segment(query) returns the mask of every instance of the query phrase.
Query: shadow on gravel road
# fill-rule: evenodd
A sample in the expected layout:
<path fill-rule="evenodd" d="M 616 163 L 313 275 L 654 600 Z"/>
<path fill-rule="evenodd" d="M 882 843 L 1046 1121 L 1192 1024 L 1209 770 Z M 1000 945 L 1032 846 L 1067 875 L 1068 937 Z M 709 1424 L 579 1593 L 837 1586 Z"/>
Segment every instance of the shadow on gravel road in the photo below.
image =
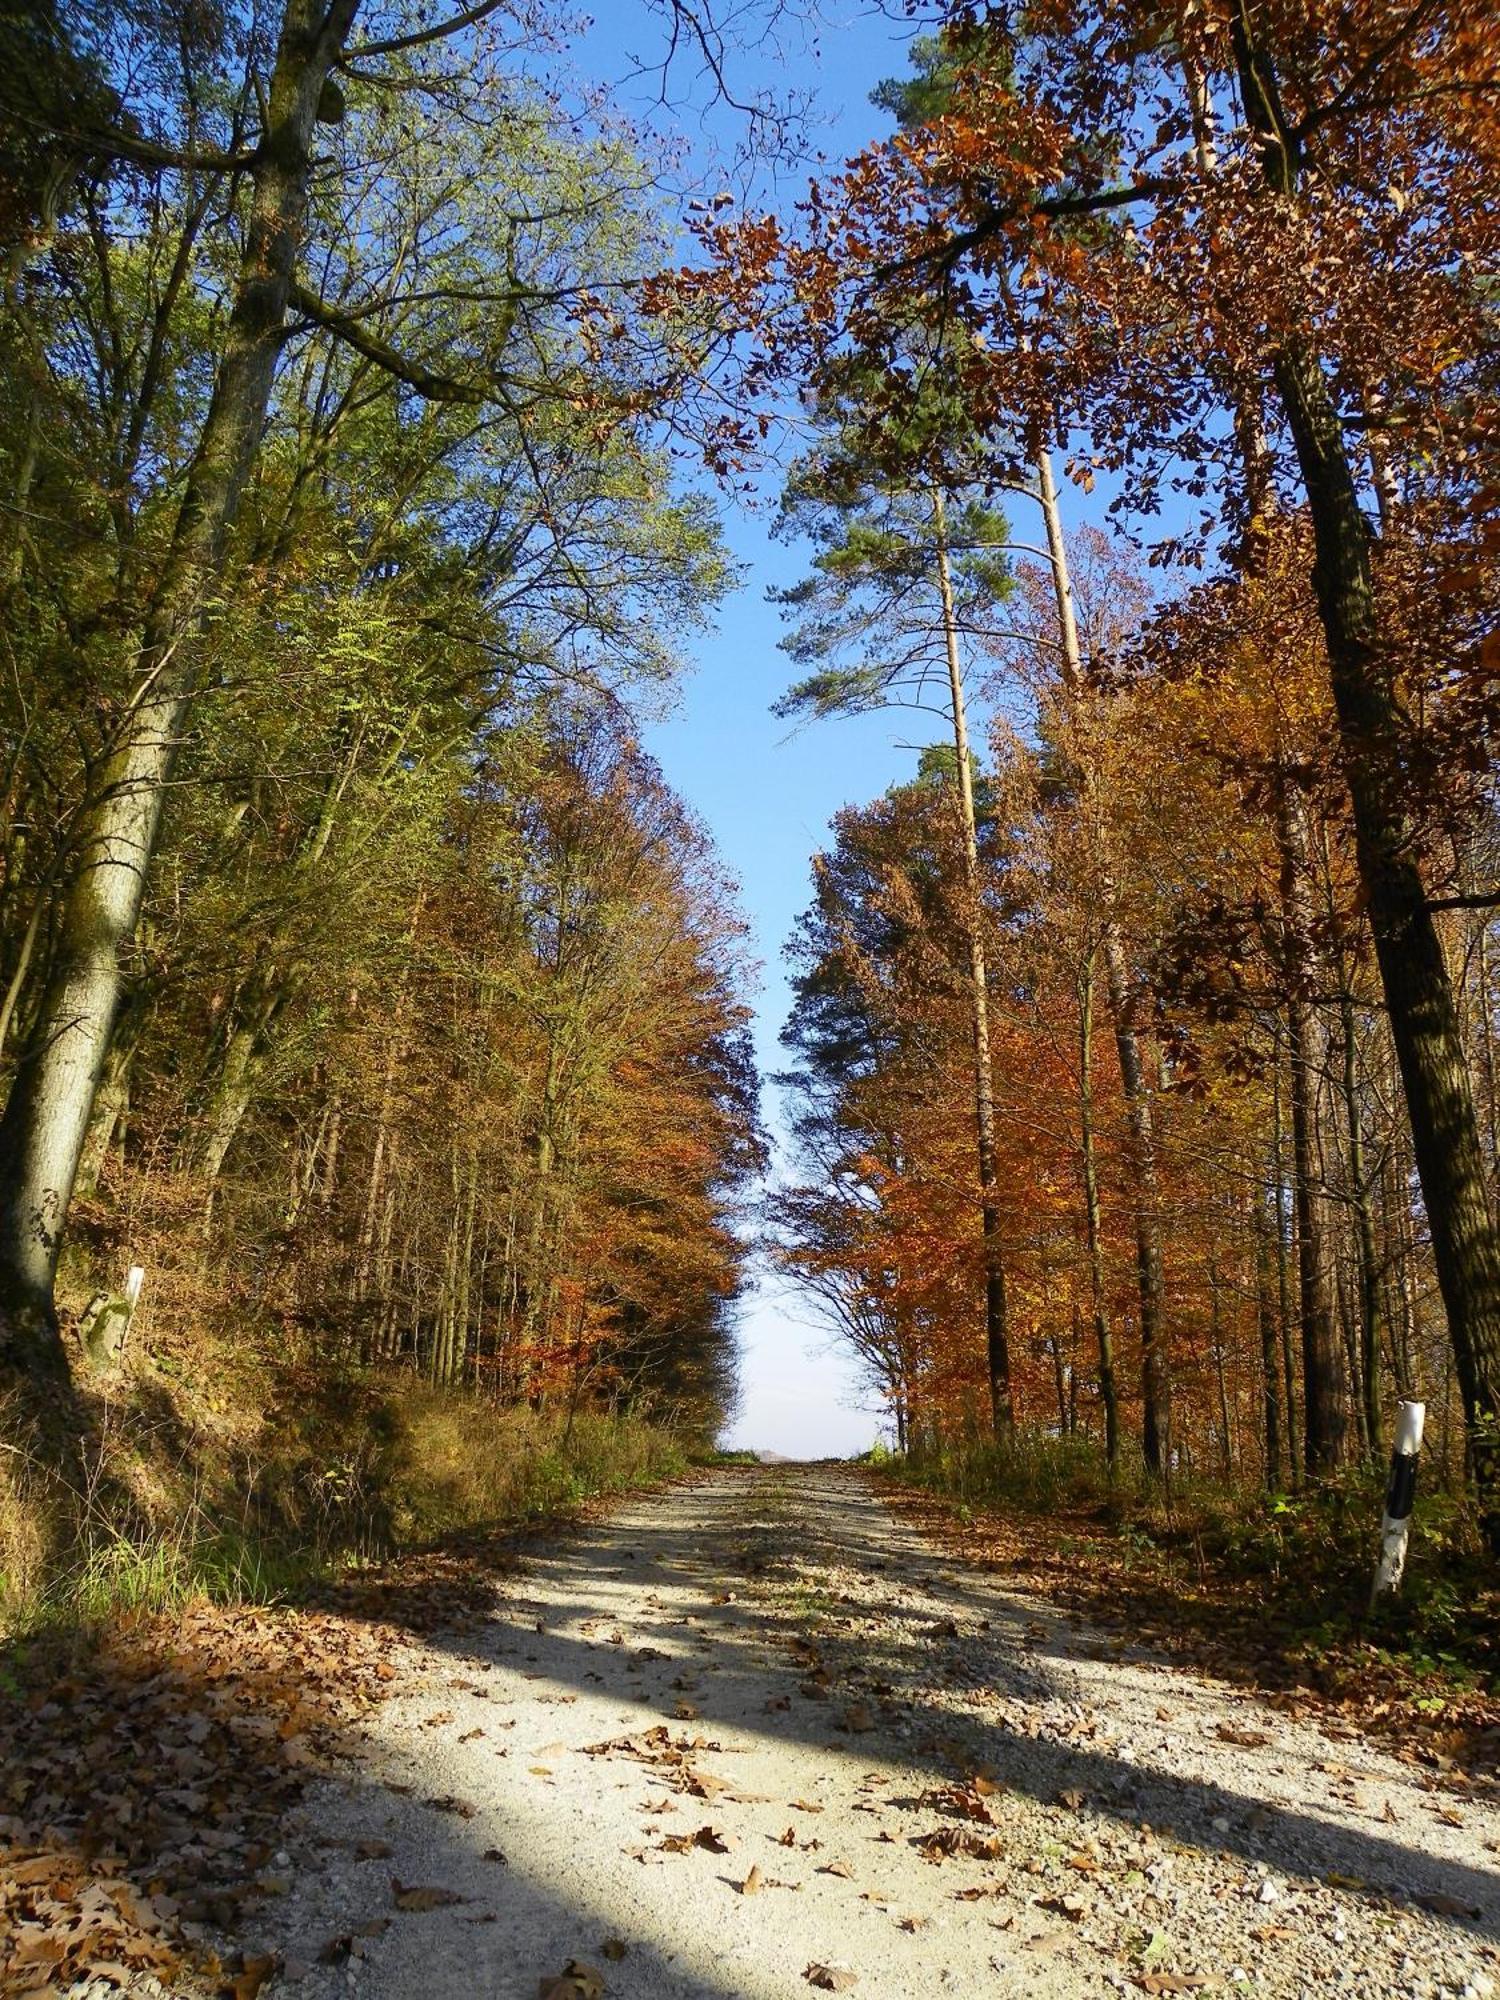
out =
<path fill-rule="evenodd" d="M 715 1664 L 692 1694 L 695 1728 L 765 1735 L 858 1760 L 876 1749 L 928 1772 L 941 1784 L 982 1767 L 1009 1789 L 1052 1805 L 1080 1796 L 1099 1813 L 1316 1882 L 1332 1874 L 1381 1895 L 1428 1898 L 1426 1913 L 1470 1935 L 1500 1939 L 1500 1873 L 1427 1852 L 1419 1841 L 1331 1822 L 1243 1790 L 1186 1777 L 1150 1762 L 1144 1748 L 1128 1761 L 1109 1746 L 1054 1741 L 972 1714 L 958 1717 L 936 1699 L 933 1681 L 982 1689 L 1014 1710 L 1069 1697 L 1055 1670 L 1082 1656 L 1066 1621 L 1049 1606 L 1022 1600 L 928 1545 L 897 1542 L 900 1531 L 852 1480 L 820 1510 L 816 1539 L 789 1551 L 779 1545 L 773 1486 L 768 1508 L 745 1504 L 766 1476 L 752 1471 L 729 1481 L 721 1471 L 708 1492 L 691 1561 L 683 1560 L 681 1529 L 631 1525 L 626 1553 L 621 1529 L 606 1522 L 570 1531 L 527 1554 L 524 1577 L 487 1620 L 474 1656 L 518 1662 L 539 1687 L 599 1690 L 638 1707 L 643 1728 L 674 1714 L 667 1677 L 687 1653 Z M 647 1612 L 654 1581 L 701 1582 L 706 1599 L 689 1625 Z M 852 1737 L 839 1723 L 850 1700 L 876 1704 L 876 1729 Z M 781 1656 L 783 1708 L 766 1709 L 767 1652 Z M 540 1632 L 530 1578 L 565 1595 L 548 1598 Z M 881 1606 L 873 1622 L 863 1598 L 843 1603 L 858 1581 Z M 472 1635 L 440 1641 L 458 1660 L 471 1655 Z M 808 1679 L 809 1643 L 831 1685 Z M 825 1589 L 814 1580 L 821 1566 L 834 1581 Z"/>

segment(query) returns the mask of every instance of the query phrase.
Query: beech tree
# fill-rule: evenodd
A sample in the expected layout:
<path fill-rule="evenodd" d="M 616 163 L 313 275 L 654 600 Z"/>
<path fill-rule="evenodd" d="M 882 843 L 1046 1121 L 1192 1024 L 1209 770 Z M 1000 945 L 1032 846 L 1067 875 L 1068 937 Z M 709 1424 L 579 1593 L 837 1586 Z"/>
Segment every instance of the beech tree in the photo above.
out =
<path fill-rule="evenodd" d="M 773 362 L 814 383 L 851 348 L 887 369 L 889 402 L 901 395 L 913 325 L 963 330 L 948 348 L 968 415 L 997 441 L 1080 436 L 1084 453 L 1122 478 L 1124 503 L 1153 512 L 1173 465 L 1203 518 L 1167 552 L 1253 546 L 1257 482 L 1243 480 L 1245 429 L 1263 422 L 1264 475 L 1309 522 L 1316 596 L 1358 859 L 1469 1430 L 1469 1450 L 1490 1543 L 1500 1547 L 1500 1264 L 1468 1060 L 1424 866 L 1411 785 L 1421 766 L 1402 695 L 1405 628 L 1384 597 L 1383 544 L 1371 516 L 1415 507 L 1447 545 L 1450 591 L 1485 597 L 1484 570 L 1469 560 L 1487 536 L 1494 494 L 1477 476 L 1486 420 L 1478 384 L 1494 338 L 1483 285 L 1496 157 L 1483 107 L 1496 82 L 1494 41 L 1474 0 L 1412 9 L 1374 0 L 1355 8 L 1057 6 L 1001 12 L 947 9 L 956 74 L 933 117 L 853 161 L 809 206 L 806 239 L 785 244 L 775 228 L 708 233 L 734 268 L 784 269 L 801 311 L 775 318 Z M 1473 622 L 1446 672 L 1454 686 L 1484 669 L 1483 637 Z"/>

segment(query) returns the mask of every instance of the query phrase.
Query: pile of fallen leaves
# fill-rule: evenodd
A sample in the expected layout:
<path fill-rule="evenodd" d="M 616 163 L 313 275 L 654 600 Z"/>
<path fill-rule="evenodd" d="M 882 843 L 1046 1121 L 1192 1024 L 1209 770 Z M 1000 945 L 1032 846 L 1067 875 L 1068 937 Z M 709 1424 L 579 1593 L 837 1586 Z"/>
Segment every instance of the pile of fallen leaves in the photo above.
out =
<path fill-rule="evenodd" d="M 882 1479 L 881 1496 L 957 1555 L 1120 1635 L 1114 1644 L 1145 1643 L 1234 1683 L 1264 1691 L 1281 1706 L 1391 1737 L 1396 1751 L 1442 1768 L 1500 1775 L 1500 1699 L 1481 1688 L 1442 1684 L 1353 1633 L 1311 1639 L 1305 1619 L 1278 1616 L 1268 1605 L 1262 1581 L 1200 1556 L 1189 1573 L 1144 1563 L 1122 1528 L 1094 1510 L 1038 1516 L 1019 1509 L 964 1518 L 956 1503 Z"/>
<path fill-rule="evenodd" d="M 310 1776 L 350 1749 L 353 1725 L 390 1691 L 401 1632 L 451 1629 L 483 1614 L 493 1588 L 469 1561 L 437 1556 L 411 1559 L 349 1581 L 312 1606 L 288 1609 L 200 1604 L 174 1615 L 123 1620 L 107 1633 L 35 1641 L 8 1663 L 0 1707 L 0 1993 L 60 1992 L 79 1979 L 154 1976 L 167 1986 L 251 2000 L 274 1968 L 271 1960 L 239 1958 L 226 1968 L 213 1948 L 259 1903 L 290 1888 L 282 1831 Z"/>

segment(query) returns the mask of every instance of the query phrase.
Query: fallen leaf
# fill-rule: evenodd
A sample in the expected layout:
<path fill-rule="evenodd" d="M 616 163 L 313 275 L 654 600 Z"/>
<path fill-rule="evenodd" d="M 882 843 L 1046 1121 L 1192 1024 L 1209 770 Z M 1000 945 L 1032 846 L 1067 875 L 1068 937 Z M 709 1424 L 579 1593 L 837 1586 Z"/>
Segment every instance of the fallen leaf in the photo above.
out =
<path fill-rule="evenodd" d="M 254 2000 L 276 1969 L 276 1959 L 272 1956 L 245 1957 L 240 1971 L 232 1976 L 230 1990 L 234 2000 Z M 89 1967 L 90 1973 L 98 1973 L 102 1968 L 96 1964 Z"/>
<path fill-rule="evenodd" d="M 560 1975 L 542 1976 L 538 1986 L 538 2000 L 602 2000 L 605 1993 L 605 1983 L 602 1975 L 597 1969 L 583 1961 L 570 1958 Z"/>
<path fill-rule="evenodd" d="M 764 1886 L 764 1880 L 757 1864 L 753 1864 L 741 1884 L 741 1894 L 747 1896 L 759 1893 Z"/>
<path fill-rule="evenodd" d="M 424 1802 L 430 1809 L 452 1814 L 466 1820 L 475 1817 L 476 1809 L 473 1804 L 452 1795 L 427 1797 Z"/>
<path fill-rule="evenodd" d="M 858 1975 L 847 1967 L 812 1962 L 805 1968 L 804 1977 L 808 1983 L 820 1989 L 836 1992 L 847 1991 L 858 1983 Z"/>
<path fill-rule="evenodd" d="M 1447 1916 L 1477 1919 L 1483 1914 L 1480 1908 L 1443 1892 L 1433 1891 L 1413 1892 L 1411 1899 L 1414 1904 L 1430 1913 Z"/>
<path fill-rule="evenodd" d="M 1270 1740 L 1267 1734 L 1256 1730 L 1240 1728 L 1232 1724 L 1222 1721 L 1217 1724 L 1216 1733 L 1219 1740 L 1239 1747 L 1254 1748 L 1265 1746 Z"/>
<path fill-rule="evenodd" d="M 981 1859 L 998 1859 L 1004 1853 L 999 1837 L 984 1837 L 964 1827 L 945 1826 L 915 1838 L 914 1843 L 927 1860 L 934 1862 L 957 1856 Z"/>
<path fill-rule="evenodd" d="M 371 1838 L 360 1840 L 355 1844 L 354 1853 L 358 1859 L 365 1860 L 389 1858 L 394 1851 L 392 1844 L 383 1840 Z"/>
<path fill-rule="evenodd" d="M 1065 1917 L 1072 1923 L 1079 1923 L 1087 1913 L 1087 1905 L 1081 1897 L 1059 1894 L 1038 1898 L 1037 1907 Z"/>
<path fill-rule="evenodd" d="M 404 1885 L 394 1876 L 391 1881 L 393 1901 L 399 1909 L 411 1912 L 427 1912 L 461 1903 L 466 1900 L 461 1894 L 445 1888 L 433 1886 Z"/>

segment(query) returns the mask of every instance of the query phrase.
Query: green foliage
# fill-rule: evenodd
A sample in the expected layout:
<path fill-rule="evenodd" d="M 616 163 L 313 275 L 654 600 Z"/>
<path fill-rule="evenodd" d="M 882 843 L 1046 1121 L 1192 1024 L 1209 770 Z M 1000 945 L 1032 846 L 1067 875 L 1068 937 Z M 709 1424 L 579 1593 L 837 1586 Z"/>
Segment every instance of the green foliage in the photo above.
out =
<path fill-rule="evenodd" d="M 59 1566 L 24 1585 L 0 1575 L 0 1632 L 13 1636 L 47 1627 L 100 1627 L 127 1615 L 172 1612 L 194 1601 L 271 1603 L 287 1599 L 343 1566 L 464 1533 L 497 1531 L 560 1513 L 591 1498 L 640 1489 L 679 1476 L 689 1461 L 674 1434 L 630 1415 L 583 1411 L 573 1419 L 523 1410 L 498 1411 L 456 1391 L 413 1385 L 399 1394 L 356 1379 L 306 1413 L 303 1424 L 278 1440 L 248 1489 L 235 1490 L 235 1466 L 199 1461 L 185 1487 L 157 1419 L 146 1410 L 115 1412 L 116 1431 L 96 1469 L 94 1495 Z M 139 1493 L 143 1473 L 160 1497 L 150 1512 L 125 1497 L 132 1478 Z"/>

